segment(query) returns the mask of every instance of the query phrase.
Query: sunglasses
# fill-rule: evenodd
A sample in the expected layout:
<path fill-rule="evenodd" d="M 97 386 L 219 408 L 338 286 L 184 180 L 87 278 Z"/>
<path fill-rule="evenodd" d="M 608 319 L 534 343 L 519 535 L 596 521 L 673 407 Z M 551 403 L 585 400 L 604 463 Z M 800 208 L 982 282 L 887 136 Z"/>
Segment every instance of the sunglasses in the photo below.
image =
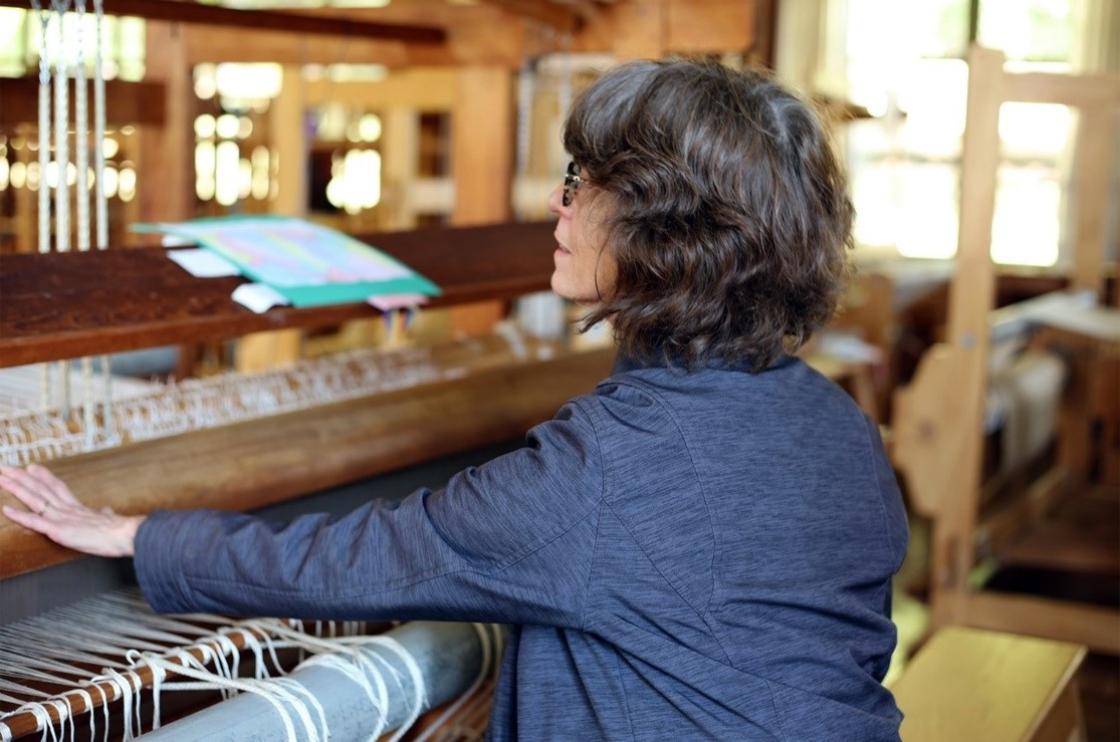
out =
<path fill-rule="evenodd" d="M 562 201 L 564 207 L 570 207 L 573 201 L 576 192 L 581 184 L 585 182 L 583 178 L 579 175 L 579 167 L 575 161 L 572 161 L 568 164 L 564 182 Z"/>

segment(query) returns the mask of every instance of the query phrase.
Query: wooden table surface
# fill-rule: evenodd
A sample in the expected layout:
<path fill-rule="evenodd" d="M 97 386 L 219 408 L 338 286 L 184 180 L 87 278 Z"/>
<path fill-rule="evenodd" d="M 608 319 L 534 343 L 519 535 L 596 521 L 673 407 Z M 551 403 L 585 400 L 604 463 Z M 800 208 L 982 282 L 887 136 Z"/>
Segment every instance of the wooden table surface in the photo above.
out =
<path fill-rule="evenodd" d="M 996 742 L 1055 739 L 1048 734 L 1068 711 L 1064 702 L 1071 698 L 1072 680 L 1087 651 L 1081 645 L 960 627 L 949 627 L 939 631 L 919 653 L 891 690 L 905 716 L 900 734 L 905 742 L 938 742 L 973 740 Z M 1057 736 L 1065 742 L 1068 733 Z"/>

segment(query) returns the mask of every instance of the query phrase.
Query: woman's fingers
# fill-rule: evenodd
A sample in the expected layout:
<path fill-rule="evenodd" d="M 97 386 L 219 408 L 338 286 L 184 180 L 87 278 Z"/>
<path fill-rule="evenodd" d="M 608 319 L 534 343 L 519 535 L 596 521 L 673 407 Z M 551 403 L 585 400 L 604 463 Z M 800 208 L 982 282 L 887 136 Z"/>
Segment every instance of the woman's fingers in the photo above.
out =
<path fill-rule="evenodd" d="M 47 510 L 49 503 L 37 490 L 27 485 L 24 479 L 16 477 L 10 474 L 1 474 L 0 479 L 0 487 L 9 492 L 33 512 L 41 514 Z"/>
<path fill-rule="evenodd" d="M 43 517 L 33 512 L 19 510 L 9 506 L 5 505 L 1 508 L 4 515 L 16 523 L 29 529 L 43 534 L 47 534 L 51 527 L 50 523 Z"/>
<path fill-rule="evenodd" d="M 56 476 L 45 467 L 35 464 L 27 467 L 26 471 L 32 477 L 41 484 L 61 502 L 66 502 L 72 504 L 79 504 L 79 502 L 69 489 L 68 485 Z"/>
<path fill-rule="evenodd" d="M 50 502 L 52 498 L 46 487 L 40 482 L 23 470 L 15 467 L 0 467 L 0 476 L 9 488 L 18 488 L 21 492 L 28 493 L 44 502 Z"/>

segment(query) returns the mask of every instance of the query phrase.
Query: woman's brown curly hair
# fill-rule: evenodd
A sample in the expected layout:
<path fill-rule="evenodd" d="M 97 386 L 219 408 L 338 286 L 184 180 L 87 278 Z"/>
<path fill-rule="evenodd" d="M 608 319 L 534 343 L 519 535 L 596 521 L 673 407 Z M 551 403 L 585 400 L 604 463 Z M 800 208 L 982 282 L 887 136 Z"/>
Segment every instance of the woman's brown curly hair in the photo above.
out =
<path fill-rule="evenodd" d="M 564 145 L 592 185 L 610 195 L 606 219 L 607 244 L 619 267 L 614 292 L 585 319 L 584 329 L 608 317 L 613 323 L 621 351 L 632 358 L 692 368 L 714 362 L 765 369 L 785 352 L 795 351 L 832 316 L 845 279 L 853 213 L 843 177 L 820 122 L 806 104 L 762 73 L 734 71 L 715 62 L 672 61 L 634 62 L 615 68 L 591 85 L 576 101 L 565 126 Z"/>

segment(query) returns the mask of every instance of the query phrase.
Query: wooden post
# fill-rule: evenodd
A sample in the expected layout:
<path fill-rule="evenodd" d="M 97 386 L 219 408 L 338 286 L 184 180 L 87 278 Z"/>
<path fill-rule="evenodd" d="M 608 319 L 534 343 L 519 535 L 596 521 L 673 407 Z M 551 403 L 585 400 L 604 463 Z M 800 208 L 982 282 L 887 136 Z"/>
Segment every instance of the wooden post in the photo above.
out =
<path fill-rule="evenodd" d="M 148 21 L 145 28 L 145 73 L 149 80 L 163 82 L 163 116 L 162 125 L 141 124 L 135 136 L 138 140 L 137 193 L 132 203 L 123 205 L 121 211 L 126 225 L 134 221 L 149 222 L 175 222 L 189 219 L 195 215 L 194 186 L 194 142 L 193 68 L 187 57 L 185 27 L 175 22 Z M 176 378 L 184 378 L 193 374 L 200 347 L 194 345 L 179 346 L 179 357 L 174 371 Z M 118 135 L 122 148 L 129 144 L 126 137 Z M 122 233 L 122 241 L 127 240 L 127 227 Z M 102 147 L 102 142 L 95 142 L 93 146 Z"/>
<path fill-rule="evenodd" d="M 178 23 L 149 21 L 145 30 L 146 56 L 146 74 L 149 79 L 163 82 L 165 114 L 162 127 L 139 126 L 140 148 L 137 201 L 140 221 L 180 221 L 194 216 L 193 185 L 193 94 L 192 69 L 187 59 L 185 37 Z"/>
<path fill-rule="evenodd" d="M 416 223 L 409 195 L 410 187 L 418 176 L 419 116 L 415 108 L 399 106 L 390 107 L 383 115 L 383 144 L 382 148 L 384 205 L 386 209 L 384 225 L 386 229 L 395 231 L 414 228 Z"/>
<path fill-rule="evenodd" d="M 967 582 L 974 558 L 974 536 L 982 475 L 983 425 L 989 339 L 988 316 L 993 304 L 994 270 L 989 253 L 999 151 L 998 116 L 1003 94 L 1002 53 L 975 47 L 969 52 L 969 82 L 961 183 L 961 205 L 957 265 L 950 291 L 947 339 L 925 354 L 910 385 L 896 394 L 893 451 L 896 464 L 906 473 L 914 508 L 934 521 L 930 558 L 932 621 L 937 626 L 962 622 L 965 609 Z"/>
<path fill-rule="evenodd" d="M 283 67 L 282 85 L 279 95 L 270 103 L 269 116 L 274 148 L 279 164 L 277 197 L 270 205 L 270 212 L 292 216 L 303 216 L 307 209 L 307 158 L 308 144 L 304 120 L 305 110 L 301 69 L 294 64 Z M 293 363 L 299 358 L 302 342 L 302 332 L 296 328 L 248 335 L 238 341 L 235 365 L 238 372 L 250 373 Z"/>
<path fill-rule="evenodd" d="M 17 252 L 36 252 L 38 242 L 38 195 L 30 189 L 26 178 L 19 189 L 9 184 L 13 190 L 14 204 L 14 226 L 15 248 Z M 37 152 L 33 158 L 29 143 L 31 139 L 33 130 L 29 127 L 19 127 L 15 136 L 24 139 L 24 145 L 14 152 L 15 162 L 20 164 L 26 174 L 26 169 L 33 161 L 37 161 Z M 39 173 L 39 188 L 46 187 L 46 173 Z"/>
<path fill-rule="evenodd" d="M 452 120 L 452 166 L 455 189 L 455 204 L 451 222 L 459 227 L 507 221 L 512 217 L 511 196 L 514 146 L 514 104 L 513 73 L 504 66 L 468 66 L 459 71 Z M 453 330 L 470 335 L 486 333 L 503 316 L 503 304 L 495 302 L 483 302 L 451 309 L 451 322 Z"/>
<path fill-rule="evenodd" d="M 947 342 L 958 360 L 955 395 L 943 402 L 955 411 L 961 433 L 955 441 L 942 443 L 959 447 L 958 465 L 950 487 L 945 491 L 947 511 L 952 514 L 941 523 L 953 524 L 950 534 L 939 523 L 934 534 L 934 550 L 951 551 L 951 556 L 940 563 L 949 567 L 949 574 L 934 575 L 934 590 L 949 588 L 954 595 L 965 592 L 974 557 L 974 535 L 982 476 L 983 428 L 989 342 L 989 315 L 994 306 L 995 270 L 990 256 L 991 236 L 1000 149 L 998 122 L 1003 95 L 1003 54 L 974 46 L 969 53 L 969 77 L 966 124 L 962 156 L 961 205 L 956 274 L 950 287 Z M 948 607 L 959 621 L 959 599 Z"/>
<path fill-rule="evenodd" d="M 1090 290 L 1101 299 L 1104 287 L 1103 269 L 1108 217 L 1107 196 L 1116 146 L 1117 128 L 1114 109 L 1104 105 L 1083 108 L 1080 112 L 1075 161 L 1074 190 L 1076 202 L 1074 220 L 1074 261 L 1071 288 L 1075 290 Z"/>

